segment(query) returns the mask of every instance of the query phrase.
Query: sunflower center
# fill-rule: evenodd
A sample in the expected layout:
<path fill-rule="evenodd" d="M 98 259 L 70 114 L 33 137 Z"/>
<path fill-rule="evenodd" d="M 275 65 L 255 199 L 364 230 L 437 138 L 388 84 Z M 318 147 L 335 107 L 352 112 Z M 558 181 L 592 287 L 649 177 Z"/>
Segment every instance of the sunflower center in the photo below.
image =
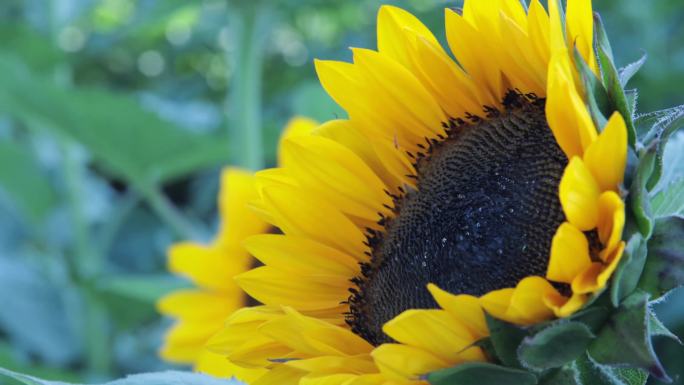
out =
<path fill-rule="evenodd" d="M 417 162 L 417 189 L 406 192 L 396 203 L 396 216 L 385 224 L 385 230 L 370 237 L 372 260 L 362 268 L 363 274 L 355 280 L 359 287 L 350 298 L 350 311 L 347 321 L 355 332 L 374 344 L 390 341 L 382 331 L 382 325 L 405 310 L 412 308 L 437 308 L 436 304 L 426 288 L 427 283 L 433 283 L 450 292 L 479 296 L 491 291 L 514 286 L 526 276 L 546 274 L 552 236 L 564 219 L 558 196 L 558 187 L 567 159 L 558 146 L 546 122 L 543 99 L 529 100 L 517 94 L 506 99 L 507 108 L 485 120 L 452 128 L 448 136 Z"/>

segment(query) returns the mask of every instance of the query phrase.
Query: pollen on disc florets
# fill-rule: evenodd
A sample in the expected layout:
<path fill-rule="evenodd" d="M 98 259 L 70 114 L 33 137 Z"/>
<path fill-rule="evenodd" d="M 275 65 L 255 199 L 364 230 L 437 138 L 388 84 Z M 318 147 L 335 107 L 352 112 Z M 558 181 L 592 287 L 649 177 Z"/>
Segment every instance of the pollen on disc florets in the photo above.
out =
<path fill-rule="evenodd" d="M 353 280 L 359 288 L 353 289 L 347 321 L 352 330 L 374 344 L 386 343 L 389 339 L 382 331 L 382 325 L 405 310 L 413 308 L 437 308 L 436 304 L 426 288 L 427 283 L 433 283 L 448 291 L 479 296 L 493 290 L 514 286 L 526 276 L 545 275 L 552 237 L 564 218 L 558 195 L 558 187 L 567 159 L 557 144 L 547 124 L 544 111 L 545 100 L 511 91 L 504 100 L 502 110 L 485 108 L 486 118 L 473 116 L 451 120 L 443 137 L 426 141 L 425 153 L 416 154 L 417 188 L 395 198 L 395 217 L 381 220 L 385 231 L 369 231 L 370 261 L 362 266 L 362 274 Z"/>

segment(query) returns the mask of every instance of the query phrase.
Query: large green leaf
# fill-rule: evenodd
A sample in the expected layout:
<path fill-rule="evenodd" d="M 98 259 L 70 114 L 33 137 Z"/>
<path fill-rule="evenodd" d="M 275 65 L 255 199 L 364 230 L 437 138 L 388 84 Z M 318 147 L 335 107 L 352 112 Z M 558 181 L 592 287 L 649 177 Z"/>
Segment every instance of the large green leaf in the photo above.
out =
<path fill-rule="evenodd" d="M 0 90 L 0 110 L 13 115 L 28 123 L 71 138 L 86 147 L 101 165 L 116 176 L 138 183 L 154 183 L 182 176 L 201 169 L 225 163 L 227 159 L 227 144 L 224 138 L 193 134 L 162 119 L 155 114 L 142 108 L 136 99 L 104 90 L 61 87 L 49 79 L 31 73 L 15 58 L 4 55 L 0 57 L 0 82 L 4 85 Z"/>
<path fill-rule="evenodd" d="M 518 357 L 523 365 L 528 368 L 541 371 L 553 368 L 557 368 L 567 364 L 579 357 L 583 354 L 594 336 L 590 329 L 582 323 L 578 322 L 564 322 L 553 325 L 532 336 L 524 339 L 518 350 Z"/>
<path fill-rule="evenodd" d="M 168 371 L 164 372 L 149 373 L 134 375 L 116 381 L 108 382 L 102 385 L 225 385 L 238 384 L 238 382 L 233 380 L 224 380 L 197 373 L 182 372 L 174 371 Z M 75 385 L 62 382 L 50 381 L 37 378 L 27 375 L 0 368 L 0 374 L 18 381 L 27 385 Z"/>
<path fill-rule="evenodd" d="M 639 282 L 639 287 L 648 292 L 655 298 L 659 298 L 674 289 L 684 284 L 684 217 L 678 216 L 672 216 L 663 218 L 658 218 L 655 222 L 654 233 L 648 244 L 649 253 L 644 270 Z"/>
<path fill-rule="evenodd" d="M 610 289 L 610 295 L 613 306 L 617 307 L 623 299 L 633 292 L 637 286 L 643 271 L 647 255 L 647 244 L 639 233 L 635 233 L 630 238 L 626 245 L 624 253 L 619 265 L 615 272 Z"/>
<path fill-rule="evenodd" d="M 451 368 L 433 372 L 427 375 L 427 380 L 433 385 L 533 385 L 537 384 L 537 379 L 534 374 L 521 370 L 508 368 L 488 363 L 464 363 Z"/>
<path fill-rule="evenodd" d="M 490 334 L 490 341 L 498 359 L 506 366 L 513 367 L 522 368 L 517 353 L 520 344 L 527 335 L 527 331 L 513 324 L 497 319 L 486 313 L 486 320 Z"/>
<path fill-rule="evenodd" d="M 45 177 L 43 172 L 29 149 L 19 143 L 7 140 L 0 140 L 0 189 L 9 195 L 13 202 L 17 204 L 30 219 L 37 220 L 43 219 L 55 203 L 56 199 L 53 188 Z"/>
<path fill-rule="evenodd" d="M 597 363 L 614 367 L 640 368 L 649 372 L 656 378 L 667 381 L 669 378 L 657 357 L 653 349 L 649 327 L 648 293 L 638 291 L 625 299 L 588 349 L 589 354 Z"/>

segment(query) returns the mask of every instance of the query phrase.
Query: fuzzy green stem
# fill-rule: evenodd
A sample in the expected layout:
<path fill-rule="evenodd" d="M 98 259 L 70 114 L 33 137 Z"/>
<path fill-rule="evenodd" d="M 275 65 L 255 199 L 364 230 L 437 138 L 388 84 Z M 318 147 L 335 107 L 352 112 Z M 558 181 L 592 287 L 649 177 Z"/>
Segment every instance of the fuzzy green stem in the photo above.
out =
<path fill-rule="evenodd" d="M 268 17 L 267 8 L 258 1 L 233 1 L 234 10 L 231 14 L 230 24 L 233 29 L 237 44 L 237 49 L 233 56 L 234 62 L 234 67 L 228 100 L 230 147 L 233 164 L 253 170 L 264 168 L 264 161 L 261 119 L 261 98 L 263 54 L 264 41 L 268 33 Z"/>

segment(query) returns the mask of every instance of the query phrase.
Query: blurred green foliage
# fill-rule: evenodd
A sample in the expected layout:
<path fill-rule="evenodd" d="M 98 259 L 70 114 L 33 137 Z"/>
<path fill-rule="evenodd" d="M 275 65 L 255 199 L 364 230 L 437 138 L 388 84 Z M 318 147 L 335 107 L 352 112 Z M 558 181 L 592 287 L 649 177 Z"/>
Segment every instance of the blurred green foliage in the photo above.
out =
<path fill-rule="evenodd" d="M 312 58 L 350 60 L 349 46 L 375 47 L 375 15 L 380 1 L 333 2 L 320 0 L 244 1 L 211 0 L 3 0 L 0 9 L 0 366 L 52 379 L 76 381 L 107 379 L 129 373 L 167 368 L 155 355 L 168 322 L 154 313 L 154 302 L 163 294 L 188 283 L 165 274 L 165 249 L 176 239 L 208 240 L 216 224 L 215 200 L 219 169 L 228 164 L 252 167 L 274 164 L 276 140 L 285 122 L 296 113 L 323 120 L 345 115 L 318 86 Z M 650 59 L 631 84 L 640 90 L 639 109 L 643 112 L 684 103 L 684 2 L 669 0 L 595 0 L 595 7 L 601 12 L 611 34 L 619 65 L 631 62 L 647 50 Z M 442 8 L 461 4 L 434 0 L 388 1 L 415 12 L 439 36 L 443 36 Z M 681 294 L 660 307 L 669 325 L 684 335 L 684 301 Z M 670 340 L 661 342 L 672 374 L 684 375 L 684 355 Z"/>

